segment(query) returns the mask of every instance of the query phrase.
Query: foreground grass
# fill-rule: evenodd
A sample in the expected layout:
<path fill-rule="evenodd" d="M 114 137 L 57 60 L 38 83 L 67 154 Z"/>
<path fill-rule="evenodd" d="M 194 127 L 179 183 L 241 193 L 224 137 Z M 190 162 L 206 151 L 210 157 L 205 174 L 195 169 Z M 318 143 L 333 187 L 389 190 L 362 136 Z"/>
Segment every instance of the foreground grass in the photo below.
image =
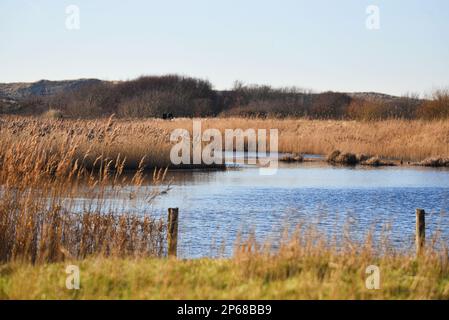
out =
<path fill-rule="evenodd" d="M 449 268 L 436 259 L 416 261 L 412 258 L 402 257 L 379 258 L 369 261 L 365 258 L 343 259 L 337 256 L 330 256 L 326 259 L 311 256 L 303 259 L 292 259 L 285 257 L 279 258 L 254 257 L 247 259 L 219 259 L 181 260 L 148 258 L 144 259 L 108 259 L 100 258 L 83 260 L 79 262 L 36 265 L 11 263 L 0 266 L 0 299 L 7 299 L 449 299 Z M 68 290 L 65 286 L 66 276 L 65 269 L 68 264 L 77 264 L 80 268 L 81 288 L 77 290 Z M 368 290 L 364 284 L 368 276 L 365 272 L 368 263 L 380 266 L 380 290 Z"/>

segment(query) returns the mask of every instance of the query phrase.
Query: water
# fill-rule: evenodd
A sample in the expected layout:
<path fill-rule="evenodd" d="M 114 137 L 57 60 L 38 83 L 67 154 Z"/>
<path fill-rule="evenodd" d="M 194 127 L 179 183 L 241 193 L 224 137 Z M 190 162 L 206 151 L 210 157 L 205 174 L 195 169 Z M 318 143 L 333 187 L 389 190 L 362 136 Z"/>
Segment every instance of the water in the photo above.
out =
<path fill-rule="evenodd" d="M 230 254 L 236 237 L 239 232 L 253 231 L 261 238 L 279 235 L 286 225 L 305 221 L 317 223 L 323 231 L 336 232 L 343 229 L 343 225 L 350 224 L 353 237 L 362 236 L 372 227 L 379 232 L 385 225 L 390 225 L 393 242 L 411 244 L 414 233 L 414 212 L 417 207 L 424 208 L 430 214 L 427 220 L 428 234 L 436 231 L 437 226 L 449 232 L 449 217 L 445 214 L 449 209 L 449 171 L 411 168 L 395 168 L 391 167 L 376 169 L 332 167 L 319 164 L 282 165 L 277 174 L 272 176 L 260 176 L 258 169 L 245 167 L 241 169 L 215 172 L 175 172 L 170 174 L 174 179 L 173 189 L 166 195 L 156 201 L 152 206 L 153 211 L 165 214 L 166 207 L 180 207 L 180 252 L 182 256 L 193 257 L 216 254 L 213 249 L 219 250 L 224 243 L 224 254 Z"/>
<path fill-rule="evenodd" d="M 261 176 L 256 166 L 244 166 L 223 171 L 179 171 L 169 172 L 167 178 L 172 180 L 172 189 L 166 194 L 162 195 L 150 204 L 144 203 L 134 204 L 133 210 L 166 217 L 168 207 L 179 207 L 179 229 L 178 252 L 181 257 L 195 258 L 204 256 L 231 255 L 237 235 L 254 231 L 259 239 L 278 238 L 286 226 L 306 221 L 316 224 L 321 231 L 329 235 L 334 234 L 341 235 L 345 226 L 350 226 L 351 236 L 357 239 L 363 238 L 369 230 L 373 229 L 378 236 L 388 224 L 393 243 L 408 246 L 413 245 L 415 222 L 415 208 L 424 208 L 429 214 L 426 219 L 427 225 L 426 233 L 430 236 L 440 228 L 443 233 L 443 237 L 446 242 L 449 238 L 449 182 L 449 171 L 444 169 L 404 167 L 369 168 L 365 167 L 335 167 L 319 162 L 308 162 L 297 164 L 280 164 L 277 174 L 270 176 Z M 144 193 L 151 191 L 151 186 L 144 186 L 138 191 Z"/>

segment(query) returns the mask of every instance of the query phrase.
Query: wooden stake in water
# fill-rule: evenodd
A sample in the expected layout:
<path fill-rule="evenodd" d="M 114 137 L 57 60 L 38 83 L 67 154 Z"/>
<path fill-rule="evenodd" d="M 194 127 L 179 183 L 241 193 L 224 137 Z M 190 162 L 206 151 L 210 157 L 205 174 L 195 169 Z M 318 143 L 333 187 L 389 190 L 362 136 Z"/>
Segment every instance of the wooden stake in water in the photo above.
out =
<path fill-rule="evenodd" d="M 416 254 L 417 256 L 421 255 L 424 250 L 425 242 L 425 210 L 421 209 L 416 209 L 416 236 L 415 240 L 416 246 Z"/>
<path fill-rule="evenodd" d="M 168 251 L 168 256 L 171 256 L 176 257 L 177 255 L 177 251 L 178 229 L 178 208 L 169 208 L 168 211 L 168 222 L 167 229 Z"/>

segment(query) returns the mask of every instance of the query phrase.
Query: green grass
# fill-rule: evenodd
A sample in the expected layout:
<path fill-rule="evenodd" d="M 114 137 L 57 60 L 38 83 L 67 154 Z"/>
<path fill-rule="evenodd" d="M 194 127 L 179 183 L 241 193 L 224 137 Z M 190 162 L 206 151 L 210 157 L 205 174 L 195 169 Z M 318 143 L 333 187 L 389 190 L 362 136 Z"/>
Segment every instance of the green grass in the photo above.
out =
<path fill-rule="evenodd" d="M 269 258 L 263 255 L 237 257 L 230 259 L 215 259 L 183 260 L 148 258 L 144 259 L 92 258 L 77 262 L 69 262 L 38 265 L 11 263 L 0 266 L 0 299 L 7 299 L 449 299 L 449 268 L 440 258 L 432 257 L 418 261 L 410 257 L 402 256 L 383 258 L 368 258 L 362 255 L 324 255 L 318 256 L 309 255 L 301 258 L 283 255 Z M 68 264 L 77 264 L 80 268 L 81 289 L 77 290 L 68 290 L 65 286 L 66 276 L 65 269 Z M 370 263 L 380 267 L 380 290 L 368 290 L 365 286 L 366 275 L 365 270 Z"/>

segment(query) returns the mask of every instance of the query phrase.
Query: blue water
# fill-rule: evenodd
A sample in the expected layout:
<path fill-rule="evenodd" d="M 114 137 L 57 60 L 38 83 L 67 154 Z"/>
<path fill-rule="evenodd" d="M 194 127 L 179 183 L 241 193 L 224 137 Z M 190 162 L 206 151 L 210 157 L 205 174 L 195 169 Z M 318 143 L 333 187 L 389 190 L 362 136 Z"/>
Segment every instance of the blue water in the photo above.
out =
<path fill-rule="evenodd" d="M 166 219 L 168 207 L 179 207 L 179 231 L 178 252 L 181 257 L 228 256 L 232 254 L 237 236 L 254 232 L 259 240 L 271 239 L 274 243 L 286 228 L 294 226 L 299 223 L 314 224 L 321 233 L 329 237 L 343 235 L 343 230 L 347 230 L 350 237 L 355 240 L 362 240 L 369 231 L 374 231 L 375 241 L 387 230 L 392 243 L 401 247 L 413 247 L 416 208 L 424 208 L 428 214 L 426 218 L 426 233 L 429 238 L 440 230 L 442 239 L 449 244 L 449 170 L 413 167 L 392 167 L 378 168 L 356 167 L 335 167 L 319 162 L 298 163 L 288 164 L 281 163 L 276 175 L 262 176 L 256 166 L 243 166 L 222 171 L 180 171 L 168 172 L 165 182 L 171 181 L 171 190 L 150 202 L 145 200 L 145 196 L 154 190 L 154 186 L 128 187 L 107 197 L 102 210 L 107 211 L 109 207 L 139 214 L 149 214 Z M 76 201 L 79 208 L 90 201 L 81 197 Z M 129 192 L 136 193 L 130 201 Z"/>
<path fill-rule="evenodd" d="M 310 164 L 282 165 L 275 176 L 261 176 L 256 168 L 210 172 L 171 172 L 168 177 L 173 179 L 173 189 L 151 205 L 151 212 L 165 216 L 168 207 L 179 207 L 180 215 L 179 254 L 184 257 L 231 255 L 237 235 L 254 231 L 259 239 L 277 238 L 286 227 L 297 223 L 306 222 L 315 224 L 319 230 L 329 235 L 335 234 L 341 235 L 345 226 L 349 227 L 351 238 L 362 239 L 371 228 L 378 234 L 388 226 L 391 241 L 402 246 L 411 246 L 413 242 L 415 223 L 415 208 L 424 208 L 428 214 L 427 219 L 427 232 L 429 236 L 441 229 L 444 239 L 449 239 L 449 183 L 449 171 L 436 169 L 392 167 L 375 169 L 358 167 L 354 168 L 333 167 L 314 163 Z"/>

